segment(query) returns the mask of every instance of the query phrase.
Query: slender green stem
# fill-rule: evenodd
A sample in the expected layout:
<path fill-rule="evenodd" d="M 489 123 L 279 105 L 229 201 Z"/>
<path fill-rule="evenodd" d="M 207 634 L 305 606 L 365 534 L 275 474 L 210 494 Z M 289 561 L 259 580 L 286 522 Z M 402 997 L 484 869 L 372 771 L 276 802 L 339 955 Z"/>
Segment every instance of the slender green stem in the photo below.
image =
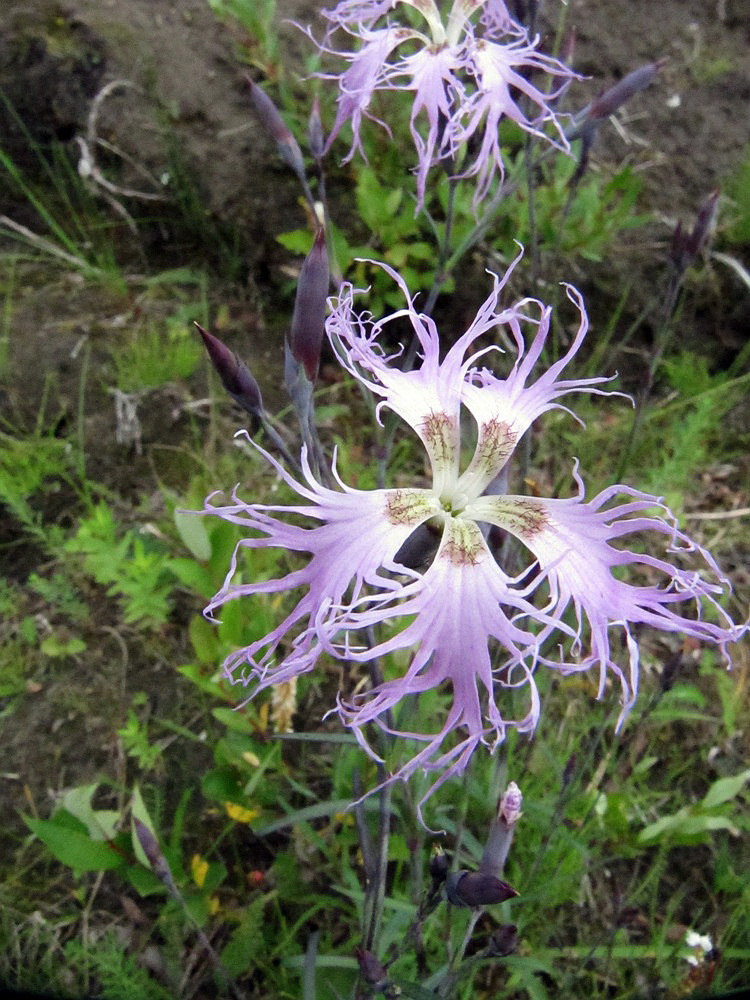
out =
<path fill-rule="evenodd" d="M 472 909 L 466 929 L 460 945 L 451 958 L 448 968 L 436 994 L 440 998 L 446 998 L 450 997 L 459 974 L 459 970 L 477 923 L 484 912 L 482 908 Z"/>
<path fill-rule="evenodd" d="M 455 199 L 459 181 L 454 177 L 449 177 L 448 200 L 443 240 L 440 245 L 438 263 L 431 288 L 424 306 L 423 311 L 426 315 L 431 315 L 439 295 L 449 275 L 444 272 L 449 256 L 455 218 Z"/>
<path fill-rule="evenodd" d="M 289 466 L 299 472 L 300 468 L 299 462 L 293 458 L 281 436 L 275 429 L 272 424 L 268 415 L 264 411 L 260 416 L 260 420 L 264 430 L 270 441 L 279 451 Z"/>
<path fill-rule="evenodd" d="M 363 923 L 363 948 L 367 951 L 377 952 L 380 935 L 385 898 L 391 815 L 391 786 L 387 781 L 388 775 L 384 765 L 378 765 L 380 784 L 378 791 L 379 805 L 377 838 L 374 853 L 372 878 L 366 887 L 365 908 Z M 386 729 L 379 729 L 382 756 L 392 748 L 393 738 L 389 732 L 394 729 L 393 711 L 387 710 L 384 721 Z M 383 677 L 378 660 L 374 658 L 369 665 L 372 688 L 378 688 L 383 682 Z M 366 633 L 366 640 L 371 649 L 376 643 L 373 629 L 369 628 Z"/>
<path fill-rule="evenodd" d="M 684 272 L 674 274 L 668 288 L 663 310 L 663 320 L 655 338 L 655 348 L 645 374 L 643 385 L 637 397 L 634 415 L 615 476 L 619 482 L 625 474 L 632 455 L 636 440 L 644 419 L 648 402 L 652 392 L 656 374 L 672 337 L 674 329 L 674 321 L 678 311 L 678 302 L 684 282 Z"/>

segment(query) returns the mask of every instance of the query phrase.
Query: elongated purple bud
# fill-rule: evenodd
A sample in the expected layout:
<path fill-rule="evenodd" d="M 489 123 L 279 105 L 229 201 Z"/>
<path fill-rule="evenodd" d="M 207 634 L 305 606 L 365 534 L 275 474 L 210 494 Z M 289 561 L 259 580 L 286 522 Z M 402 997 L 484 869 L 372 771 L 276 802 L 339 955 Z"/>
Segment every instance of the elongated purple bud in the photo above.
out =
<path fill-rule="evenodd" d="M 517 890 L 499 878 L 484 871 L 471 872 L 463 870 L 449 874 L 446 881 L 446 894 L 449 901 L 453 905 L 473 908 L 500 903 L 519 895 Z"/>
<path fill-rule="evenodd" d="M 626 101 L 649 85 L 667 62 L 666 57 L 651 63 L 647 64 L 631 72 L 616 84 L 599 95 L 582 111 L 576 116 L 573 127 L 567 134 L 569 140 L 581 138 L 581 147 L 578 164 L 569 184 L 573 188 L 578 184 L 588 168 L 589 158 L 599 125 Z"/>
<path fill-rule="evenodd" d="M 703 248 L 712 230 L 720 193 L 719 189 L 715 189 L 702 204 L 698 212 L 694 226 L 690 234 L 684 231 L 680 222 L 678 222 L 673 235 L 670 257 L 677 270 L 682 272 L 695 261 Z"/>
<path fill-rule="evenodd" d="M 317 376 L 325 325 L 326 303 L 329 286 L 329 265 L 324 231 L 321 227 L 317 232 L 313 245 L 302 266 L 299 278 L 292 321 L 288 340 L 290 349 L 295 360 L 303 366 L 308 379 L 312 383 Z"/>
<path fill-rule="evenodd" d="M 223 342 L 196 323 L 195 324 L 202 338 L 210 359 L 221 380 L 222 384 L 231 397 L 247 412 L 254 416 L 259 416 L 263 411 L 261 392 L 256 381 L 245 364 Z"/>
<path fill-rule="evenodd" d="M 301 178 L 305 178 L 305 171 L 303 158 L 299 145 L 270 97 L 251 78 L 247 77 L 250 93 L 250 98 L 258 118 L 270 136 L 275 140 L 279 154 L 286 164 Z"/>
<path fill-rule="evenodd" d="M 666 63 L 666 57 L 642 66 L 628 74 L 617 83 L 596 97 L 589 106 L 587 112 L 587 119 L 602 119 L 610 116 L 624 103 L 636 94 L 647 87 L 655 78 Z"/>
<path fill-rule="evenodd" d="M 308 129 L 307 131 L 310 150 L 315 160 L 320 160 L 323 156 L 325 145 L 325 140 L 320 113 L 320 107 L 319 100 L 316 95 L 313 101 L 312 107 L 308 123 Z"/>
<path fill-rule="evenodd" d="M 133 822 L 138 840 L 154 873 L 172 893 L 176 890 L 171 871 L 167 861 L 160 849 L 157 840 L 149 828 L 138 818 L 133 817 Z"/>

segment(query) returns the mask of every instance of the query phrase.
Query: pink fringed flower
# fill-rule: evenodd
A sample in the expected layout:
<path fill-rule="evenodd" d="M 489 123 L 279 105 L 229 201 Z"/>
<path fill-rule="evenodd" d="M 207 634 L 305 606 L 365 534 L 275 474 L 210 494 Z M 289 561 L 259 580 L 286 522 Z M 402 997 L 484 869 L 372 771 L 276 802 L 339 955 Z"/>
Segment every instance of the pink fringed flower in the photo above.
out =
<path fill-rule="evenodd" d="M 552 106 L 573 75 L 562 63 L 538 52 L 539 38 L 530 39 L 525 29 L 511 19 L 503 0 L 454 0 L 444 22 L 435 0 L 342 0 L 334 10 L 324 12 L 331 26 L 321 49 L 350 63 L 345 72 L 328 76 L 339 81 L 338 109 L 328 148 L 347 122 L 351 123 L 353 138 L 348 158 L 362 149 L 360 131 L 363 116 L 377 119 L 370 108 L 373 96 L 377 90 L 403 90 L 413 93 L 410 126 L 418 157 L 417 174 L 417 205 L 423 205 L 429 168 L 442 161 L 453 169 L 469 139 L 479 139 L 479 151 L 467 164 L 454 168 L 478 179 L 475 206 L 486 195 L 494 177 L 503 174 L 503 162 L 497 136 L 499 121 L 506 116 L 534 135 L 547 138 L 543 129 L 549 122 L 556 134 L 554 144 L 566 150 L 570 147 Z M 333 48 L 333 35 L 341 28 L 356 40 L 355 50 Z M 548 93 L 531 83 L 531 74 L 543 73 L 560 81 Z M 418 16 L 393 20 L 408 7 Z M 479 13 L 479 24 L 471 21 Z M 421 30 L 413 25 L 421 20 Z"/>
<path fill-rule="evenodd" d="M 368 691 L 339 699 L 339 715 L 366 747 L 362 729 L 371 721 L 387 729 L 388 712 L 407 696 L 445 685 L 452 689 L 452 707 L 433 733 L 401 733 L 425 744 L 396 776 L 405 779 L 419 767 L 437 774 L 433 790 L 452 774 L 462 773 L 477 745 L 502 742 L 508 726 L 531 733 L 540 715 L 533 670 L 541 664 L 567 672 L 599 668 L 601 696 L 609 672 L 620 681 L 623 717 L 635 699 L 638 682 L 638 649 L 634 630 L 642 624 L 724 647 L 741 634 L 716 601 L 726 586 L 709 554 L 676 528 L 673 517 L 658 498 L 618 485 L 587 501 L 577 468 L 578 495 L 563 500 L 497 494 L 498 477 L 531 424 L 571 393 L 609 394 L 602 378 L 564 378 L 565 369 L 581 347 L 588 325 L 581 297 L 571 286 L 566 292 L 579 313 L 579 327 L 564 357 L 545 370 L 539 362 L 550 328 L 551 310 L 532 298 L 502 309 L 499 297 L 508 278 L 499 279 L 468 329 L 441 359 L 438 332 L 432 318 L 419 314 L 401 277 L 382 264 L 404 294 L 405 308 L 381 320 L 355 310 L 356 290 L 344 284 L 327 321 L 327 333 L 345 368 L 385 406 L 410 425 L 423 444 L 431 467 L 431 485 L 365 491 L 346 486 L 333 469 L 338 489 L 317 482 L 302 452 L 303 482 L 292 478 L 273 457 L 259 449 L 300 501 L 294 504 L 248 504 L 235 490 L 229 503 L 210 496 L 205 510 L 252 531 L 238 545 L 225 584 L 206 610 L 210 617 L 227 601 L 246 596 L 302 591 L 296 605 L 276 629 L 228 658 L 225 672 L 234 681 L 260 689 L 312 670 L 321 655 L 363 663 L 402 650 L 412 654 L 408 668 Z M 236 579 L 243 551 L 272 547 L 306 555 L 306 564 L 278 579 L 248 582 Z M 380 336 L 396 317 L 407 318 L 420 345 L 420 366 L 402 372 L 384 352 Z M 491 524 L 513 535 L 527 552 L 526 569 L 516 578 L 506 574 L 486 540 Z M 517 354 L 505 378 L 478 363 L 500 348 L 476 344 L 485 333 L 497 338 L 501 329 Z M 519 686 L 528 689 L 528 710 L 520 720 L 505 717 L 502 690 Z M 438 539 L 427 568 L 402 554 L 421 534 Z M 462 461 L 462 411 L 473 417 L 472 456 Z M 636 535 L 659 545 L 659 556 L 625 547 L 625 541 Z M 709 577 L 678 565 L 686 554 L 700 559 Z M 620 644 L 610 642 L 614 630 L 625 639 L 625 664 L 620 662 Z M 560 643 L 572 648 L 567 656 L 551 653 Z"/>

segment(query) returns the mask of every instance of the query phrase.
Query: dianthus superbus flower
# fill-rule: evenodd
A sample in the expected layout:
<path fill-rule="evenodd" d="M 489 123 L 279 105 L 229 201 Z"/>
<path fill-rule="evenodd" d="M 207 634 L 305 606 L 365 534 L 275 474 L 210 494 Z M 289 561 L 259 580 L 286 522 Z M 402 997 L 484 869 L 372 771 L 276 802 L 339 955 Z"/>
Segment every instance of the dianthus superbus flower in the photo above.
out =
<path fill-rule="evenodd" d="M 225 584 L 206 610 L 212 616 L 226 601 L 258 594 L 298 593 L 296 603 L 276 629 L 229 657 L 224 668 L 232 680 L 259 690 L 312 670 L 322 655 L 363 663 L 402 650 L 412 654 L 407 668 L 369 691 L 340 695 L 338 713 L 366 747 L 363 729 L 371 721 L 386 728 L 389 711 L 405 697 L 439 687 L 452 690 L 452 706 L 433 732 L 403 734 L 424 744 L 396 776 L 406 779 L 418 767 L 437 773 L 433 788 L 464 769 L 477 745 L 502 742 L 509 725 L 530 733 L 537 724 L 540 706 L 533 673 L 542 665 L 564 672 L 599 670 L 601 696 L 609 673 L 620 682 L 623 717 L 634 701 L 638 684 L 637 626 L 644 625 L 690 636 L 723 649 L 741 633 L 717 603 L 725 585 L 711 556 L 676 527 L 673 517 L 657 497 L 616 485 L 587 501 L 578 469 L 573 470 L 579 493 L 567 500 L 496 494 L 498 477 L 532 423 L 572 393 L 608 394 L 603 377 L 565 378 L 565 370 L 585 339 L 588 323 L 580 295 L 569 286 L 566 293 L 578 312 L 578 329 L 563 357 L 545 370 L 540 359 L 550 328 L 551 310 L 533 298 L 503 309 L 499 298 L 508 278 L 494 277 L 493 289 L 467 330 L 441 358 L 438 331 L 432 319 L 419 313 L 400 275 L 381 264 L 403 291 L 405 307 L 380 320 L 354 310 L 358 291 L 345 283 L 331 305 L 326 331 L 345 369 L 379 399 L 377 413 L 389 408 L 411 427 L 426 449 L 432 484 L 360 491 L 345 484 L 333 467 L 336 489 L 316 481 L 302 451 L 303 480 L 295 480 L 273 457 L 259 449 L 299 501 L 288 504 L 258 504 L 241 498 L 237 487 L 227 502 L 210 496 L 205 510 L 251 530 L 238 544 Z M 241 565 L 245 550 L 277 548 L 305 556 L 303 564 L 278 579 L 243 582 Z M 420 365 L 403 372 L 383 348 L 383 331 L 395 318 L 407 318 L 420 345 Z M 515 578 L 505 571 L 485 539 L 491 524 L 514 536 L 526 552 L 526 567 Z M 413 569 L 397 561 L 404 542 L 424 524 L 438 537 L 437 550 L 427 568 Z M 515 347 L 515 359 L 504 377 L 485 366 L 502 334 Z M 526 688 L 528 708 L 522 718 L 508 718 L 503 695 L 505 688 Z M 472 456 L 462 459 L 462 413 L 473 416 Z M 686 555 L 702 562 L 704 573 L 681 566 Z M 494 342 L 479 346 L 486 333 Z M 379 636 L 368 646 L 363 636 Z"/>
<path fill-rule="evenodd" d="M 371 108 L 375 92 L 403 90 L 413 94 L 410 121 L 411 134 L 417 150 L 417 200 L 420 207 L 424 201 L 428 170 L 441 161 L 451 169 L 470 139 L 477 138 L 478 151 L 454 172 L 478 177 L 474 205 L 484 198 L 495 176 L 501 176 L 504 168 L 497 135 L 499 121 L 506 116 L 524 129 L 566 150 L 570 147 L 554 110 L 554 102 L 574 74 L 560 62 L 538 51 L 539 37 L 531 39 L 525 29 L 511 18 L 502 0 L 453 0 L 444 18 L 436 0 L 343 0 L 332 10 L 322 12 L 331 26 L 320 49 L 348 63 L 345 72 L 324 75 L 339 82 L 338 112 L 328 143 L 329 148 L 346 122 L 351 124 L 353 136 L 348 158 L 362 148 L 360 131 L 363 117 L 372 118 L 387 128 Z M 543 73 L 557 82 L 545 92 L 532 82 L 533 73 Z M 353 37 L 353 49 L 333 47 L 338 29 Z M 548 123 L 552 128 L 552 138 L 543 131 Z"/>

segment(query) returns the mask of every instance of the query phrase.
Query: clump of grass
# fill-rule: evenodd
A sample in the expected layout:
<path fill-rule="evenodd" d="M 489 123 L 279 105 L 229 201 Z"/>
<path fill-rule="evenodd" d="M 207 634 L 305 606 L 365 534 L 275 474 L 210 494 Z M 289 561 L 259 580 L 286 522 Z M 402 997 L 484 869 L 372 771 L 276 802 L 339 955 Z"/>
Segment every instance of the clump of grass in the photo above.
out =
<path fill-rule="evenodd" d="M 49 183 L 43 186 L 28 181 L 7 153 L 0 148 L 0 166 L 11 188 L 36 211 L 39 221 L 39 230 L 33 230 L 6 216 L 0 216 L 0 232 L 19 240 L 28 247 L 68 267 L 72 267 L 93 280 L 103 280 L 124 288 L 123 277 L 115 261 L 112 234 L 114 224 L 103 216 L 61 147 L 53 146 L 51 162 L 37 147 L 37 153 Z M 36 148 L 30 136 L 31 147 Z"/>
<path fill-rule="evenodd" d="M 113 349 L 112 356 L 116 386 L 121 392 L 132 393 L 161 388 L 177 380 L 186 380 L 194 374 L 201 360 L 200 347 L 186 323 L 181 317 L 176 317 L 164 327 L 150 324 L 141 324 L 131 331 L 126 342 Z"/>

